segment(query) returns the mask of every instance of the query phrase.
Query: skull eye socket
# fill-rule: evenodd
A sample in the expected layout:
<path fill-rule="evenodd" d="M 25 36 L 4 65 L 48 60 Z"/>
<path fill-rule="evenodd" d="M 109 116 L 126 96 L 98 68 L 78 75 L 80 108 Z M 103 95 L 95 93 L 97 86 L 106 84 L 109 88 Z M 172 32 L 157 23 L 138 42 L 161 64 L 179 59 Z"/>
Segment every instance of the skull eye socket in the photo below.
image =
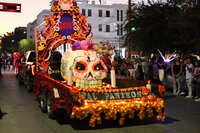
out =
<path fill-rule="evenodd" d="M 104 68 L 101 63 L 98 63 L 98 64 L 94 66 L 94 70 L 98 71 L 103 70 L 104 70 Z"/>
<path fill-rule="evenodd" d="M 77 62 L 76 65 L 75 69 L 76 68 L 78 70 L 86 70 L 86 68 L 85 64 L 81 63 L 82 62 Z"/>

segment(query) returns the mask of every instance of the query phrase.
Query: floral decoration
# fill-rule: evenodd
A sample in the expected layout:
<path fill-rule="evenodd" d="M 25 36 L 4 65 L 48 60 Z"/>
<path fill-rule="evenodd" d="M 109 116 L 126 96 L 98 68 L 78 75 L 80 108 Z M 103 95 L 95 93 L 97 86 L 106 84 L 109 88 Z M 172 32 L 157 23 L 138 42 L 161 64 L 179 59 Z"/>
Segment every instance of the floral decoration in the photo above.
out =
<path fill-rule="evenodd" d="M 122 125 L 124 124 L 126 116 L 130 118 L 134 118 L 135 111 L 139 111 L 138 115 L 140 119 L 144 119 L 145 115 L 145 112 L 148 112 L 148 117 L 153 117 L 153 109 L 155 109 L 158 114 L 157 116 L 157 120 L 164 121 L 165 115 L 165 107 L 164 100 L 153 95 L 151 95 L 149 89 L 143 86 L 141 87 L 135 87 L 122 89 L 110 88 L 105 82 L 102 87 L 94 88 L 73 88 L 73 86 L 69 86 L 64 82 L 57 81 L 51 78 L 50 78 L 48 74 L 44 75 L 36 72 L 35 76 L 34 85 L 34 94 L 39 97 L 40 92 L 39 88 L 43 87 L 42 88 L 47 91 L 47 87 L 53 92 L 52 88 L 58 88 L 59 93 L 61 98 L 57 100 L 52 100 L 53 109 L 57 111 L 62 103 L 65 107 L 66 111 L 67 109 L 68 114 L 72 119 L 75 118 L 82 120 L 89 116 L 91 116 L 89 123 L 89 125 L 93 127 L 97 124 L 101 124 L 103 118 L 101 118 L 101 114 L 104 113 L 105 117 L 104 119 L 108 120 L 112 119 L 116 119 L 118 113 L 122 116 L 119 120 L 119 124 Z M 127 91 L 131 90 L 142 90 L 142 98 L 131 99 L 113 100 L 86 100 L 80 92 L 80 91 L 95 92 L 110 92 Z M 163 86 L 159 86 L 159 90 L 163 95 L 164 88 Z M 38 84 L 39 80 L 41 84 Z"/>

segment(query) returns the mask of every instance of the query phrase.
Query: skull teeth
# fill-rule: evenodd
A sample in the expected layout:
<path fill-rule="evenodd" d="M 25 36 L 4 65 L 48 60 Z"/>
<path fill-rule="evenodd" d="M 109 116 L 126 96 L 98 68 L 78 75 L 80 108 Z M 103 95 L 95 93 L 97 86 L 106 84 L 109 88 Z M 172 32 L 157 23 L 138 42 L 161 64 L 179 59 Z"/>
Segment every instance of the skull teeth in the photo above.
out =
<path fill-rule="evenodd" d="M 89 80 L 77 79 L 76 82 L 76 87 L 100 87 L 102 84 L 102 80 Z"/>

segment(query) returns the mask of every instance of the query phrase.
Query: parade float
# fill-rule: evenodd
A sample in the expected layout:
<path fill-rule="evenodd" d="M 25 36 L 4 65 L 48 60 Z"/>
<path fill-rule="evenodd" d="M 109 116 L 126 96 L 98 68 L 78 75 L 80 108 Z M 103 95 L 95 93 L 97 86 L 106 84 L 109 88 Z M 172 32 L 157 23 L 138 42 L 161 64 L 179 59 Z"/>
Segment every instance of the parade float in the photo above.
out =
<path fill-rule="evenodd" d="M 38 26 L 35 30 L 36 65 L 34 73 L 34 87 L 33 92 L 39 100 L 42 112 L 47 112 L 50 118 L 55 118 L 56 114 L 62 109 L 65 109 L 71 119 L 76 118 L 80 120 L 90 117 L 89 126 L 93 127 L 98 124 L 101 124 L 102 119 L 110 120 L 111 119 L 116 119 L 119 115 L 119 124 L 123 125 L 126 117 L 133 118 L 136 111 L 140 119 L 144 119 L 147 111 L 148 117 L 153 117 L 153 109 L 156 113 L 158 121 L 163 121 L 165 117 L 165 107 L 163 97 L 162 99 L 165 88 L 159 85 L 157 87 L 160 96 L 151 95 L 151 86 L 150 81 L 145 86 L 136 86 L 125 88 L 117 88 L 116 83 L 115 71 L 112 67 L 110 74 L 110 84 L 102 81 L 107 75 L 108 69 L 100 57 L 99 46 L 98 44 L 93 44 L 91 40 L 92 36 L 92 32 L 88 26 L 87 17 L 82 15 L 79 11 L 77 4 L 74 0 L 55 0 L 51 9 L 52 13 L 50 17 L 45 17 L 45 22 Z M 71 48 L 62 56 L 56 49 L 60 46 L 66 44 L 71 44 Z M 41 32 L 38 32 L 38 28 L 42 25 L 45 25 Z M 113 53 L 111 51 L 106 51 L 108 52 Z M 110 50 L 114 49 L 110 47 Z"/>

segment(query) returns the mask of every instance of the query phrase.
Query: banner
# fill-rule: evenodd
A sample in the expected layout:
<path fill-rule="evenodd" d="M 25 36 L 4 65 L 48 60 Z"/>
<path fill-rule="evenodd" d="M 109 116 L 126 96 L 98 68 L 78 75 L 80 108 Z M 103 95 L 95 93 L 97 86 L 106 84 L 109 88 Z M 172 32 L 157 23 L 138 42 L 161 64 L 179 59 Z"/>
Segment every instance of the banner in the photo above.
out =
<path fill-rule="evenodd" d="M 115 92 L 90 92 L 80 91 L 81 93 L 84 97 L 84 99 L 89 100 L 115 100 L 126 99 L 130 99 L 141 98 L 142 96 L 142 90 L 131 90 L 133 91 L 129 91 Z"/>

